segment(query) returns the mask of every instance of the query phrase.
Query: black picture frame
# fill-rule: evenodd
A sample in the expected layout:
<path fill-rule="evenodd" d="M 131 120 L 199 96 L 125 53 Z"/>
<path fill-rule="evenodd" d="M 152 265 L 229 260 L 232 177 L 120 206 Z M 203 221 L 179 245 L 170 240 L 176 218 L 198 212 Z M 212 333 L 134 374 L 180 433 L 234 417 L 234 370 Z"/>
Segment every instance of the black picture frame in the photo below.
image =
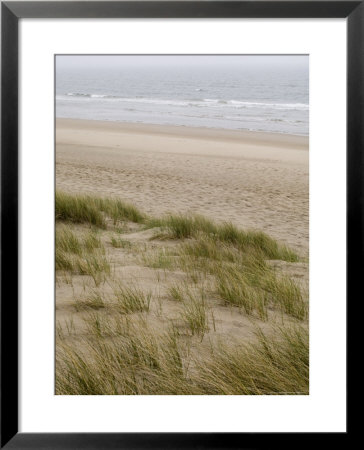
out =
<path fill-rule="evenodd" d="M 364 272 L 363 249 L 364 188 L 362 176 L 364 165 L 364 1 L 255 1 L 168 1 L 138 1 L 112 2 L 104 1 L 36 2 L 6 1 L 1 3 L 1 62 L 2 66 L 1 85 L 1 444 L 1 448 L 12 449 L 113 449 L 183 449 L 188 448 L 205 449 L 253 448 L 270 447 L 276 438 L 280 438 L 280 447 L 289 448 L 297 441 L 302 445 L 308 444 L 309 434 L 227 433 L 18 433 L 18 262 L 18 51 L 18 21 L 23 18 L 347 18 L 347 235 L 347 302 L 357 300 L 357 293 L 362 291 L 359 283 Z M 335 435 L 336 442 L 348 437 L 348 432 Z M 327 445 L 327 436 L 315 434 L 316 445 L 323 437 Z"/>

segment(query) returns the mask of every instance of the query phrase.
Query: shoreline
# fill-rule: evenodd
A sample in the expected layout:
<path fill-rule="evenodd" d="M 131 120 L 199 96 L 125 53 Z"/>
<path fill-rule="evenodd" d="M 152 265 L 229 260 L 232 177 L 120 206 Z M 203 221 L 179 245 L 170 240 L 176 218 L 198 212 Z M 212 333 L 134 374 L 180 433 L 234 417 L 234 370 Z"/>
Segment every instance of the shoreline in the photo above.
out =
<path fill-rule="evenodd" d="M 233 130 L 221 128 L 195 127 L 180 125 L 167 125 L 127 122 L 108 121 L 81 119 L 65 118 L 56 118 L 56 129 L 59 128 L 79 129 L 92 127 L 93 130 L 109 130 L 115 132 L 146 134 L 156 135 L 177 136 L 183 134 L 184 138 L 223 140 L 236 141 L 267 146 L 279 146 L 289 147 L 293 146 L 297 149 L 304 150 L 308 150 L 309 142 L 309 136 L 289 134 L 287 133 L 277 133 L 261 131 L 239 130 Z"/>

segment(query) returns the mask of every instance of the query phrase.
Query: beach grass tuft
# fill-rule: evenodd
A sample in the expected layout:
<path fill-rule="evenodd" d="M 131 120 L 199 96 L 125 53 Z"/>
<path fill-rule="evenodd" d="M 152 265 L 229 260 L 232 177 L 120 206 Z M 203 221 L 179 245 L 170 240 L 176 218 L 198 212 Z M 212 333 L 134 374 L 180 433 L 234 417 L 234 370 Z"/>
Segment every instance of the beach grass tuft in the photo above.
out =
<path fill-rule="evenodd" d="M 252 230 L 246 231 L 240 229 L 230 222 L 226 222 L 222 224 L 218 224 L 211 220 L 203 216 L 197 215 L 181 215 L 169 215 L 160 219 L 152 219 L 146 222 L 148 227 L 161 227 L 161 232 L 156 234 L 155 238 L 167 237 L 173 239 L 179 239 L 198 238 L 202 236 L 225 243 L 230 244 L 241 251 L 249 251 L 254 250 L 262 252 L 267 259 L 274 259 L 292 262 L 296 262 L 300 259 L 297 254 L 286 246 L 281 244 L 263 232 Z"/>
<path fill-rule="evenodd" d="M 56 239 L 55 243 L 57 251 L 66 252 L 74 254 L 81 255 L 83 251 L 82 242 L 78 238 L 74 232 L 68 227 L 64 227 L 56 230 Z"/>
<path fill-rule="evenodd" d="M 262 284 L 272 297 L 273 303 L 279 306 L 283 312 L 299 320 L 303 320 L 307 318 L 308 312 L 308 305 L 304 298 L 302 291 L 298 284 L 293 280 L 287 276 L 274 274 L 274 272 L 270 272 L 262 279 Z"/>
<path fill-rule="evenodd" d="M 145 219 L 145 215 L 135 206 L 129 203 L 123 201 L 119 199 L 111 198 L 98 198 L 97 201 L 99 205 L 99 209 L 105 212 L 106 215 L 110 217 L 113 221 L 114 225 L 118 224 L 119 222 L 128 221 L 136 223 L 144 223 Z"/>
<path fill-rule="evenodd" d="M 132 243 L 130 241 L 117 237 L 112 236 L 110 242 L 112 246 L 112 247 L 117 248 L 129 249 L 132 247 Z"/>
<path fill-rule="evenodd" d="M 144 291 L 136 286 L 127 286 L 120 282 L 115 285 L 113 290 L 115 299 L 119 309 L 123 314 L 127 314 L 131 313 L 149 311 L 151 299 L 152 296 L 150 292 L 145 293 Z"/>
<path fill-rule="evenodd" d="M 85 195 L 72 195 L 62 192 L 56 191 L 55 200 L 55 210 L 56 220 L 77 223 L 86 223 L 101 228 L 105 228 L 106 226 L 105 220 L 100 210 L 97 200 L 93 197 Z"/>
<path fill-rule="evenodd" d="M 89 195 L 72 195 L 64 192 L 56 191 L 55 206 L 55 210 L 56 220 L 77 223 L 84 223 L 92 225 L 102 229 L 106 228 L 106 217 L 112 218 L 114 225 L 120 222 L 129 221 L 137 223 L 144 223 L 145 219 L 145 215 L 135 206 L 119 199 L 111 198 L 105 198 Z"/>
<path fill-rule="evenodd" d="M 169 249 L 158 249 L 160 250 L 143 253 L 141 256 L 142 263 L 147 267 L 155 269 L 161 269 L 170 270 L 176 267 L 178 260 L 176 253 L 168 250 Z"/>
<path fill-rule="evenodd" d="M 91 231 L 84 235 L 83 238 L 83 245 L 86 251 L 88 252 L 92 252 L 96 249 L 103 249 L 103 246 L 99 237 L 95 231 Z"/>
<path fill-rule="evenodd" d="M 186 287 L 184 295 L 181 293 L 183 298 L 182 303 L 183 308 L 181 313 L 181 317 L 187 325 L 190 330 L 192 335 L 198 335 L 202 337 L 209 329 L 208 323 L 207 306 L 205 295 L 203 291 L 194 292 Z"/>
<path fill-rule="evenodd" d="M 110 264 L 107 258 L 102 254 L 96 254 L 85 255 L 81 258 L 75 259 L 74 264 L 74 272 L 80 275 L 86 275 L 91 276 L 94 281 L 95 285 L 98 286 L 106 280 L 106 276 L 110 274 L 111 270 Z"/>
<path fill-rule="evenodd" d="M 226 304 L 242 308 L 247 315 L 252 315 L 254 311 L 258 312 L 260 318 L 263 320 L 267 320 L 267 296 L 266 292 L 258 287 L 254 287 L 249 284 L 244 276 L 244 273 L 237 268 L 222 268 L 217 274 L 217 290 L 220 296 Z"/>
<path fill-rule="evenodd" d="M 97 310 L 100 309 L 105 308 L 105 302 L 103 297 L 100 291 L 94 289 L 89 292 L 85 297 L 81 299 L 77 299 L 74 304 L 76 311 L 79 311 L 83 309 L 88 309 L 88 308 Z"/>

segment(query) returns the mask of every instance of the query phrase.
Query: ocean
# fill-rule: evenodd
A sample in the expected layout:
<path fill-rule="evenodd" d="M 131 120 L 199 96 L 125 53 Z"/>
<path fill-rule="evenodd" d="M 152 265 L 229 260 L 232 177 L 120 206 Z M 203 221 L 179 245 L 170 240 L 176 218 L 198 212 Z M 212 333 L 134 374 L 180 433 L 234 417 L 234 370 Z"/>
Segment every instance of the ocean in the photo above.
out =
<path fill-rule="evenodd" d="M 309 80 L 308 57 L 303 56 L 173 56 L 80 56 L 56 56 L 56 117 L 155 124 L 246 130 L 304 135 L 309 134 Z"/>

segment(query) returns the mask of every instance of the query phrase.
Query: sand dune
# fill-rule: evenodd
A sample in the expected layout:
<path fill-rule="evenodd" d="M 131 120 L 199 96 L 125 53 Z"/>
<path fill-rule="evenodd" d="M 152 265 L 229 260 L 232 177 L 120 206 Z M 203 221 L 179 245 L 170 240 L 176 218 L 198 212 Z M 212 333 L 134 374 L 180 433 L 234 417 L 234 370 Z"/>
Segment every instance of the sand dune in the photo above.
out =
<path fill-rule="evenodd" d="M 197 212 L 221 221 L 227 220 L 245 228 L 257 228 L 265 231 L 274 237 L 291 245 L 304 255 L 308 254 L 308 226 L 309 216 L 308 161 L 309 157 L 307 137 L 262 133 L 138 124 L 131 124 L 65 119 L 57 119 L 56 136 L 56 183 L 58 189 L 73 193 L 80 192 L 116 196 L 132 202 L 150 214 L 160 215 L 165 212 Z"/>

